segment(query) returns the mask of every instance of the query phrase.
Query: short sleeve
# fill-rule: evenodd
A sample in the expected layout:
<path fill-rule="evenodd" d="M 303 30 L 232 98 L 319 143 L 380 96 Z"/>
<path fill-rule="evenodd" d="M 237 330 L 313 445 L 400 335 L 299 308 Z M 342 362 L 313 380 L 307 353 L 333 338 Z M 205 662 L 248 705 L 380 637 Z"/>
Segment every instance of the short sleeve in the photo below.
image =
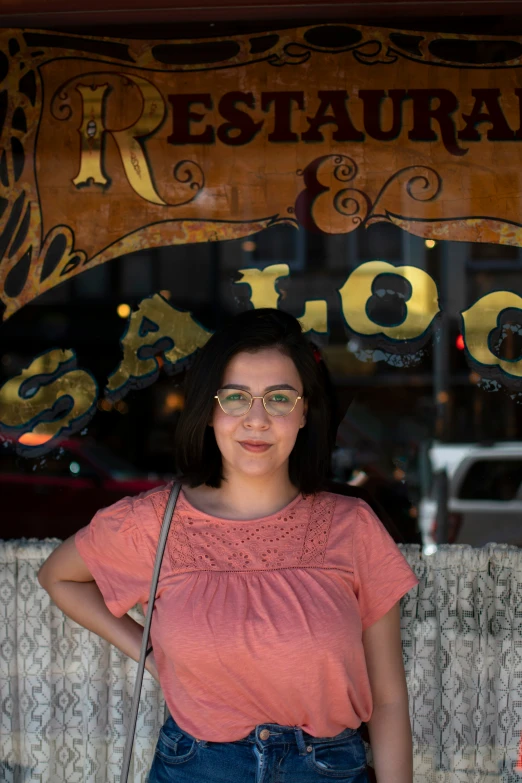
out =
<path fill-rule="evenodd" d="M 89 524 L 75 533 L 75 543 L 80 556 L 84 560 L 101 592 L 108 609 L 117 617 L 121 617 L 137 604 L 148 601 L 153 568 L 153 560 L 147 545 L 140 531 L 140 520 L 135 510 L 135 504 L 132 497 L 125 497 L 114 504 L 97 512 Z"/>
<path fill-rule="evenodd" d="M 353 528 L 353 560 L 355 591 L 358 599 L 363 631 L 383 616 L 411 589 L 420 582 L 404 556 L 382 523 L 366 502 L 359 500 L 357 511 L 357 521 Z"/>

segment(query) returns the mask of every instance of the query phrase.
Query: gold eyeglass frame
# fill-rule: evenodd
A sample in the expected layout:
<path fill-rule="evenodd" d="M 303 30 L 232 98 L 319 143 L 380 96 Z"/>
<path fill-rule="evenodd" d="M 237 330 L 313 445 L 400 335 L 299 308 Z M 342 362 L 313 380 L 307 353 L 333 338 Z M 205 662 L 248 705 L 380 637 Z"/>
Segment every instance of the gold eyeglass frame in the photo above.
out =
<path fill-rule="evenodd" d="M 261 399 L 263 402 L 263 406 L 268 415 L 276 418 L 285 417 L 291 414 L 295 408 L 299 400 L 303 399 L 302 395 L 298 395 L 291 410 L 287 413 L 278 415 L 276 414 L 270 413 L 266 406 L 265 397 L 278 391 L 283 391 L 288 392 L 288 389 L 276 389 L 267 392 L 262 396 L 253 396 L 248 391 L 241 389 L 236 390 L 248 395 L 250 398 L 250 404 L 248 409 L 243 413 L 235 415 L 224 410 L 217 394 L 213 396 L 218 402 L 219 406 L 223 412 L 227 415 L 233 416 L 238 418 L 246 415 L 251 411 L 254 399 Z M 232 391 L 232 389 L 218 389 L 218 391 Z"/>

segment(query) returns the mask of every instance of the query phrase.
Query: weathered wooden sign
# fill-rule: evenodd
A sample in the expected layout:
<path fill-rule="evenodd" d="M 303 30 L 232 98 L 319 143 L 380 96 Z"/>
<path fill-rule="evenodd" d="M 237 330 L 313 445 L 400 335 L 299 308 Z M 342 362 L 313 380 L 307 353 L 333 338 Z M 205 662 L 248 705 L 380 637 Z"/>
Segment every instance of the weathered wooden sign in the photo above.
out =
<path fill-rule="evenodd" d="M 244 236 L 280 221 L 332 233 L 362 230 L 374 221 L 388 221 L 423 237 L 522 244 L 520 166 L 522 159 L 522 40 L 401 32 L 341 23 L 224 38 L 154 42 L 86 37 L 27 30 L 0 30 L 0 298 L 5 304 L 4 319 L 43 292 L 81 272 L 130 251 L 158 246 Z"/>

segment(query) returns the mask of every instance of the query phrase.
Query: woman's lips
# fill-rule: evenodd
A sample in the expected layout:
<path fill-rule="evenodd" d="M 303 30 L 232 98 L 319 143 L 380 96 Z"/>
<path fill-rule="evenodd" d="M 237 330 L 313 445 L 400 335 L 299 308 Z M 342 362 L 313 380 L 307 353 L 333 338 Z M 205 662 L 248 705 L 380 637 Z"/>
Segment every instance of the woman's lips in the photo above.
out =
<path fill-rule="evenodd" d="M 239 443 L 239 445 L 249 452 L 256 453 L 261 453 L 266 451 L 273 445 L 265 442 L 254 442 L 244 441 Z"/>

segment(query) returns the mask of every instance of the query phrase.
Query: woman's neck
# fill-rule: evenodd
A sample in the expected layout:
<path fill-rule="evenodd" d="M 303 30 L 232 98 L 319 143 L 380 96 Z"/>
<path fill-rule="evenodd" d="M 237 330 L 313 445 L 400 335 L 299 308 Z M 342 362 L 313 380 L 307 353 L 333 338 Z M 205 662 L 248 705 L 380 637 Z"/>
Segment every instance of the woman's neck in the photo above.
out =
<path fill-rule="evenodd" d="M 299 491 L 291 482 L 287 474 L 280 476 L 272 476 L 268 482 L 266 478 L 257 481 L 249 477 L 244 477 L 237 474 L 221 482 L 220 488 L 213 488 L 203 485 L 190 489 L 183 489 L 184 493 L 190 503 L 200 510 L 221 518 L 245 520 L 261 518 L 275 513 L 286 506 L 298 495 Z"/>

